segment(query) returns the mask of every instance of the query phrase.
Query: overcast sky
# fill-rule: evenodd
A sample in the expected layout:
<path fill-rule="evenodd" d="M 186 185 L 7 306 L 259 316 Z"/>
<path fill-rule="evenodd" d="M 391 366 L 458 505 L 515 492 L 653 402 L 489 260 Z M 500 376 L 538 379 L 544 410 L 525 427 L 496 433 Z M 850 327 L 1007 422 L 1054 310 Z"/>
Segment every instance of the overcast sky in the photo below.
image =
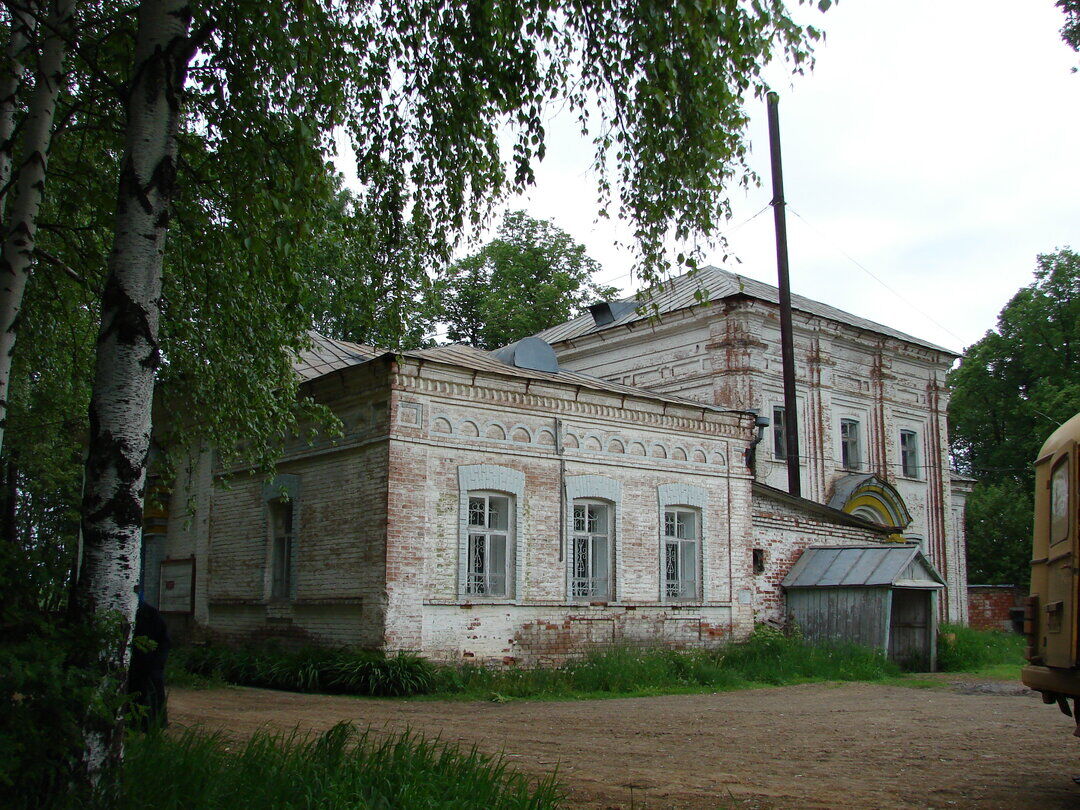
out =
<path fill-rule="evenodd" d="M 798 10 L 799 18 L 825 29 L 827 40 L 816 47 L 817 67 L 807 76 L 793 77 L 779 64 L 768 72 L 770 84 L 781 93 L 780 115 L 793 291 L 960 351 L 994 326 L 999 310 L 1020 287 L 1031 282 L 1037 254 L 1065 246 L 1080 247 L 1080 74 L 1070 71 L 1080 59 L 1059 37 L 1064 15 L 1049 0 L 842 0 L 823 15 L 812 5 Z M 538 166 L 536 187 L 507 205 L 553 221 L 573 235 L 604 268 L 595 278 L 631 294 L 636 288 L 629 274 L 633 256 L 615 245 L 629 240 L 629 231 L 608 220 L 597 220 L 595 180 L 588 172 L 592 151 L 569 116 L 547 121 L 548 157 Z M 734 215 L 726 231 L 735 261 L 723 262 L 719 251 L 707 261 L 776 284 L 775 250 L 771 208 L 758 215 L 771 199 L 765 103 L 751 101 L 751 163 L 763 184 L 747 193 L 735 190 Z M 338 167 L 355 178 L 346 159 Z"/>
<path fill-rule="evenodd" d="M 781 94 L 780 111 L 793 291 L 955 349 L 962 349 L 994 326 L 997 312 L 1019 287 L 1031 281 L 1036 254 L 1071 244 L 1080 250 L 1080 74 L 1069 71 L 1080 59 L 1059 37 L 1063 16 L 1050 0 L 906 0 L 842 0 L 825 14 L 802 12 L 827 31 L 812 75 L 790 78 L 782 71 L 771 72 L 770 81 Z M 631 292 L 630 255 L 613 244 L 628 233 L 595 218 L 595 185 L 587 171 L 591 150 L 577 135 L 572 121 L 550 121 L 548 157 L 539 167 L 537 187 L 509 205 L 552 220 L 579 239 L 605 268 L 596 278 Z M 772 210 L 738 226 L 769 203 L 768 148 L 764 104 L 752 103 L 752 164 L 763 180 L 762 187 L 737 195 L 729 242 L 742 264 L 727 263 L 727 268 L 776 284 Z"/>

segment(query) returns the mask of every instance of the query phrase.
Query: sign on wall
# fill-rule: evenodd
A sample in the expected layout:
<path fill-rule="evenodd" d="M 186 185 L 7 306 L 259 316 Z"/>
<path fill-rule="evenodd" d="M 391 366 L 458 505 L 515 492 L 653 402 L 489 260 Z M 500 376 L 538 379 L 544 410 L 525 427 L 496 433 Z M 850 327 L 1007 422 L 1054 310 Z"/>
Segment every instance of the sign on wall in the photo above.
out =
<path fill-rule="evenodd" d="M 163 561 L 160 566 L 160 586 L 158 598 L 158 608 L 161 613 L 193 614 L 195 574 L 195 558 L 189 558 Z"/>

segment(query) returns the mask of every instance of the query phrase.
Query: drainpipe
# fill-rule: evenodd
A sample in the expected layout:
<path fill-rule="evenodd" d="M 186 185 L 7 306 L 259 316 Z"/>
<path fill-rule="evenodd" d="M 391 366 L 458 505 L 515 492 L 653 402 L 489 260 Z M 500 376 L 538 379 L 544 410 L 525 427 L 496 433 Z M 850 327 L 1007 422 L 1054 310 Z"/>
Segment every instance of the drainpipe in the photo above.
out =
<path fill-rule="evenodd" d="M 566 515 L 565 475 L 565 461 L 563 453 L 563 426 L 561 418 L 555 417 L 555 442 L 556 452 L 559 459 L 559 502 L 560 506 L 559 513 L 559 563 L 564 562 L 564 550 L 566 531 L 565 521 Z"/>
<path fill-rule="evenodd" d="M 770 418 L 759 415 L 756 410 L 752 409 L 749 411 L 755 415 L 755 425 L 757 428 L 757 434 L 748 447 L 744 452 L 746 465 L 750 470 L 753 476 L 756 480 L 756 449 L 758 445 L 763 440 L 765 430 L 770 424 Z"/>

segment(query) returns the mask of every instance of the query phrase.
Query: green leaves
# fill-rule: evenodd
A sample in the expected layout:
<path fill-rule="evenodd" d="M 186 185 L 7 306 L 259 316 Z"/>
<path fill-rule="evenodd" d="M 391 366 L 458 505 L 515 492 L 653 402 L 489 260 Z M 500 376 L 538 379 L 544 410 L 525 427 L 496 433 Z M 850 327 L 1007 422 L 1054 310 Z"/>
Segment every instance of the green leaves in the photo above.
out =
<path fill-rule="evenodd" d="M 447 278 L 443 320 L 448 323 L 449 340 L 466 342 L 481 348 L 492 349 L 508 344 L 574 317 L 590 303 L 612 297 L 617 291 L 591 283 L 591 276 L 600 270 L 600 265 L 585 254 L 585 248 L 551 222 L 531 218 L 524 211 L 515 211 L 506 215 L 495 240 L 451 267 Z"/>
<path fill-rule="evenodd" d="M 954 457 L 961 471 L 977 477 L 980 483 L 969 500 L 967 530 L 972 582 L 981 574 L 994 583 L 1027 582 L 1031 516 L 1032 465 L 1043 442 L 1056 427 L 1080 410 L 1080 255 L 1067 248 L 1038 256 L 1034 283 L 1019 290 L 1000 313 L 997 328 L 967 349 L 961 363 L 948 377 L 953 390 L 949 413 Z"/>

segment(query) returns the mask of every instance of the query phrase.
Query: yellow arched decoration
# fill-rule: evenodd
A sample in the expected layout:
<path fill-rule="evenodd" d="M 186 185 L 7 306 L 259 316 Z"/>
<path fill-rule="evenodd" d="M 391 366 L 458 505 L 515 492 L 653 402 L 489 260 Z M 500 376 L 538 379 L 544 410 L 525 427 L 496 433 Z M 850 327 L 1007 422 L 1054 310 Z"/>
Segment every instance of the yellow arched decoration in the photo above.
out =
<path fill-rule="evenodd" d="M 861 508 L 868 509 L 875 513 L 877 522 L 887 525 L 892 525 L 892 517 L 886 505 L 877 493 L 865 490 L 844 504 L 843 511 L 849 514 L 853 514 Z"/>

